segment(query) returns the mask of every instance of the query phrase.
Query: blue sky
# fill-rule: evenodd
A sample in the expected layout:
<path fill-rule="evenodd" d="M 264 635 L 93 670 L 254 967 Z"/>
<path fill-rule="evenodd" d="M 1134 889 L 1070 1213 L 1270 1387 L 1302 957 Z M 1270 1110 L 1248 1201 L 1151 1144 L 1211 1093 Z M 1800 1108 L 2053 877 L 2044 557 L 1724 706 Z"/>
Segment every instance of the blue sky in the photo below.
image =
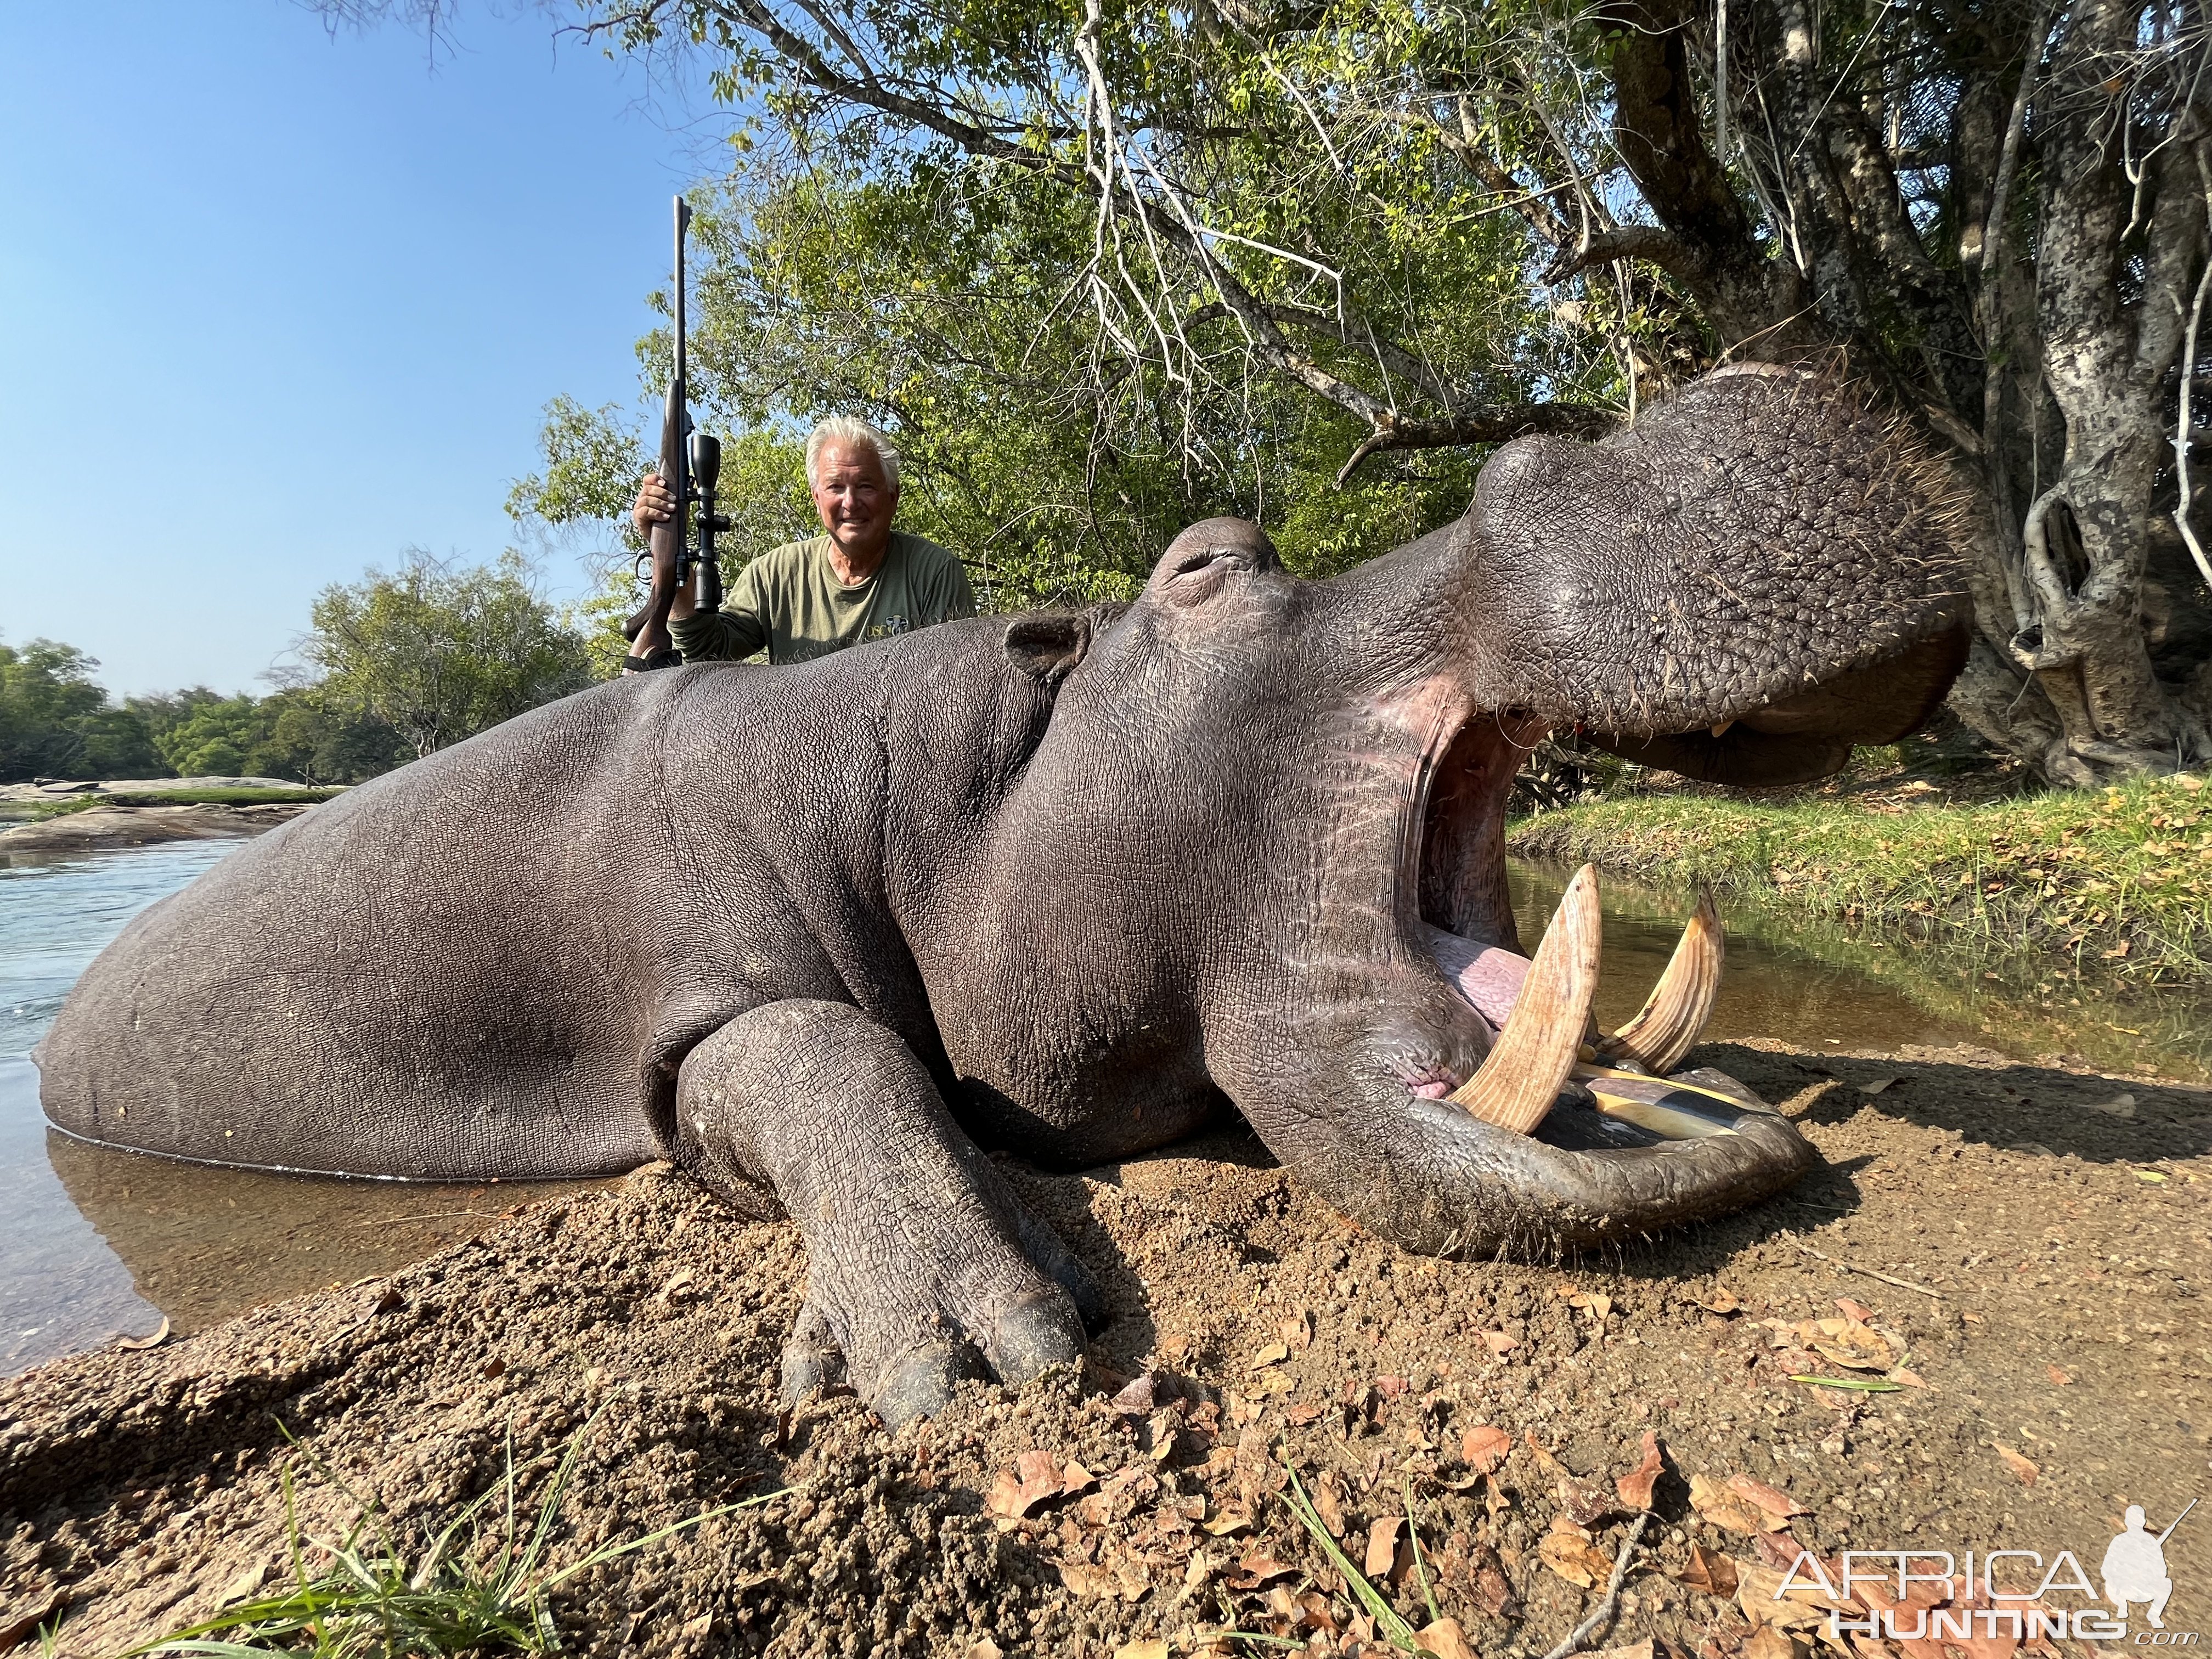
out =
<path fill-rule="evenodd" d="M 423 38 L 398 28 L 334 37 L 291 0 L 106 0 L 92 30 L 75 7 L 0 8 L 0 641 L 60 638 L 100 659 L 102 684 L 124 695 L 204 682 L 224 691 L 266 690 L 256 678 L 306 626 L 313 594 L 416 545 L 477 562 L 517 540 L 502 506 L 512 480 L 535 470 L 539 410 L 553 394 L 641 407 L 634 342 L 653 325 L 646 297 L 667 280 L 669 196 L 716 165 L 715 127 L 592 47 L 556 38 L 546 15 L 468 9 L 433 68 Z M 544 567 L 556 598 L 584 586 L 573 554 Z"/>

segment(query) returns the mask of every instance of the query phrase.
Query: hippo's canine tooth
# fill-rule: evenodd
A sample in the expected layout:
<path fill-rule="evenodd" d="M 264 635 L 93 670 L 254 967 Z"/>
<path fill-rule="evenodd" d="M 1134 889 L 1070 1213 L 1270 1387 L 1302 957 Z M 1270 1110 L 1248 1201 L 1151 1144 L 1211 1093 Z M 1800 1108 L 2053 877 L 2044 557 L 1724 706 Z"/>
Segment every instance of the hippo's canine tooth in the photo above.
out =
<path fill-rule="evenodd" d="M 1662 1078 L 1677 1066 L 1697 1041 L 1711 1015 L 1721 981 L 1724 958 L 1724 936 L 1710 888 L 1704 889 L 1668 965 L 1642 1008 L 1626 1024 L 1596 1044 L 1600 1059 L 1615 1065 L 1626 1064 Z"/>
<path fill-rule="evenodd" d="M 1549 1110 L 1579 1056 L 1598 976 L 1601 916 L 1595 872 L 1585 864 L 1568 885 L 1526 975 L 1507 1024 L 1479 1071 L 1449 1097 L 1480 1120 L 1523 1134 L 1532 1132 Z"/>

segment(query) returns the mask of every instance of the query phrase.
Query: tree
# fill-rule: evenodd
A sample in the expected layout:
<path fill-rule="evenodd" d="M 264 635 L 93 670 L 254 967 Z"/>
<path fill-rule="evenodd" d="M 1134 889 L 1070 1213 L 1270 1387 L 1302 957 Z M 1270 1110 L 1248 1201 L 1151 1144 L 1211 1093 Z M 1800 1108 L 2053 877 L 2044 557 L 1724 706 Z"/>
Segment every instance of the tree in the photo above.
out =
<path fill-rule="evenodd" d="M 454 569 L 416 549 L 393 574 L 372 570 L 362 583 L 325 588 L 312 609 L 313 630 L 298 647 L 301 657 L 322 674 L 319 690 L 325 706 L 366 714 L 398 732 L 418 758 L 590 683 L 582 644 L 530 586 L 528 568 L 518 555 L 507 554 L 496 567 Z"/>
<path fill-rule="evenodd" d="M 26 781 L 37 777 L 75 775 L 102 778 L 158 774 L 163 768 L 143 720 L 128 708 L 114 708 L 92 676 L 99 663 L 76 647 L 38 638 L 18 648 L 0 643 L 0 782 Z"/>
<path fill-rule="evenodd" d="M 1954 705 L 1982 734 L 2061 781 L 2080 783 L 2212 757 L 2212 530 L 2200 511 L 2212 392 L 2205 384 L 2212 35 L 2203 0 L 1195 0 L 1185 8 L 878 0 L 830 10 L 802 0 L 574 0 L 553 7 L 585 36 L 650 60 L 689 59 L 742 118 L 746 143 L 707 295 L 728 285 L 727 395 L 800 408 L 840 398 L 927 424 L 939 387 L 975 398 L 987 386 L 1088 432 L 1086 486 L 1149 446 L 1193 494 L 1258 499 L 1273 525 L 1314 500 L 1315 451 L 1331 447 L 1339 477 L 1418 477 L 1408 456 L 1540 430 L 1587 432 L 1725 356 L 1841 357 L 1954 463 L 1977 552 L 1974 653 Z M 864 216 L 947 232 L 932 258 L 878 258 L 890 237 L 820 242 L 814 257 L 850 264 L 842 316 L 881 361 L 840 383 L 836 352 L 817 349 L 793 381 L 787 344 L 842 325 L 791 313 L 822 290 L 797 282 L 805 225 L 776 216 L 810 189 Z M 1286 395 L 1328 414 L 1298 489 L 1261 490 Z M 1109 515 L 1075 514 L 1083 565 L 1114 569 Z M 447 0 L 327 0 L 343 15 L 444 16 Z M 892 282 L 927 264 L 918 292 Z"/>

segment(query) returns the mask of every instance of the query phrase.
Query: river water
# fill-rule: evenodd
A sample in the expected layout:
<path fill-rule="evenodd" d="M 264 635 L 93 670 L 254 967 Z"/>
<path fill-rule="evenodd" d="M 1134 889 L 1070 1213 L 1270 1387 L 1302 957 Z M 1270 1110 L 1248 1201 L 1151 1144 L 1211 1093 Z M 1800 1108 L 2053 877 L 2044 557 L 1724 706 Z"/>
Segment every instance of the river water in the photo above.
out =
<path fill-rule="evenodd" d="M 560 1188 L 553 1183 L 449 1186 L 275 1176 L 209 1168 L 88 1146 L 46 1128 L 38 1105 L 37 1073 L 29 1055 L 77 977 L 132 916 L 238 849 L 242 842 L 196 841 L 58 860 L 0 864 L 0 1376 L 125 1335 L 151 1334 L 166 1316 L 173 1333 L 185 1334 L 257 1304 L 397 1267 L 480 1229 L 504 1208 Z"/>
<path fill-rule="evenodd" d="M 79 974 L 135 914 L 236 850 L 239 842 L 199 842 L 0 868 L 0 1375 L 161 1326 L 185 1334 L 261 1303 L 391 1269 L 468 1235 L 510 1206 L 562 1188 L 551 1183 L 438 1186 L 268 1175 L 207 1168 L 88 1146 L 45 1128 L 30 1051 Z M 2203 1080 L 2212 1060 L 2212 1002 L 2199 993 L 2118 1000 L 2051 978 L 2034 984 L 1992 983 L 1944 952 L 1729 915 L 1729 965 L 1708 1036 L 1781 1037 L 1811 1048 L 1887 1052 L 1912 1044 L 1973 1043 L 2025 1060 L 2063 1056 L 2102 1067 Z M 1609 879 L 1599 1019 L 1609 1029 L 1632 1013 L 1668 959 L 1686 902 Z M 1534 945 L 1563 886 L 1565 872 L 1516 864 L 1511 876 L 1523 939 Z"/>

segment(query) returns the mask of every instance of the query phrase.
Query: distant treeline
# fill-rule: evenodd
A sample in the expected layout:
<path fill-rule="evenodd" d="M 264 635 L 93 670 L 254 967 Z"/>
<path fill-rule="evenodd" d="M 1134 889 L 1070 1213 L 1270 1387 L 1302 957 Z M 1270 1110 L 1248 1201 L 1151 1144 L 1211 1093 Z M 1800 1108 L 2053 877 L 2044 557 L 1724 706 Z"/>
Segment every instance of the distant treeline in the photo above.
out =
<path fill-rule="evenodd" d="M 0 783 L 45 777 L 107 779 L 215 775 L 273 776 L 313 784 L 356 783 L 413 757 L 395 729 L 370 715 L 334 708 L 317 688 L 283 690 L 265 696 L 224 696 L 205 686 L 114 702 L 93 677 L 98 663 L 74 646 L 35 639 L 19 647 L 0 643 Z"/>
<path fill-rule="evenodd" d="M 115 701 L 94 677 L 99 662 L 75 647 L 44 639 L 0 647 L 0 784 L 48 777 L 102 779 L 218 775 L 270 776 L 317 785 L 357 783 L 591 683 L 584 638 L 534 592 L 526 564 L 512 554 L 495 566 L 455 568 L 414 551 L 393 574 L 371 570 L 361 583 L 327 587 L 313 604 L 311 630 L 296 647 L 308 683 L 261 696 L 224 696 L 204 686 Z"/>

